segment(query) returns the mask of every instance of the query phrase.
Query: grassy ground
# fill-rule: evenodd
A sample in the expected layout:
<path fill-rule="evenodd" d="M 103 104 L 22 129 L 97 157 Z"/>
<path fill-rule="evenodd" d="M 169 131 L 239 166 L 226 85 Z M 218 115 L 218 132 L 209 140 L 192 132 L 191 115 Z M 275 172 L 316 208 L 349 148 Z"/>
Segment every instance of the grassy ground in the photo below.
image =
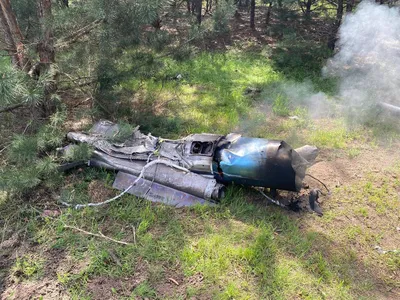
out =
<path fill-rule="evenodd" d="M 114 174 L 105 171 L 87 168 L 76 170 L 65 175 L 63 185 L 56 189 L 42 187 L 20 198 L 0 192 L 0 282 L 1 298 L 8 299 L 42 298 L 107 299 L 393 299 L 400 297 L 400 254 L 393 252 L 382 253 L 377 250 L 394 250 L 400 245 L 399 219 L 400 211 L 400 153 L 396 150 L 399 144 L 395 134 L 358 127 L 349 130 L 343 117 L 336 113 L 313 119 L 307 109 L 286 93 L 283 84 L 291 84 L 289 70 L 278 70 L 275 62 L 260 54 L 249 54 L 231 50 L 226 53 L 201 53 L 180 62 L 164 58 L 159 69 L 146 80 L 125 79 L 118 88 L 119 101 L 114 104 L 115 115 L 129 123 L 143 125 L 143 130 L 172 138 L 195 132 L 241 132 L 250 136 L 285 139 L 293 145 L 316 144 L 321 150 L 318 162 L 309 172 L 327 183 L 332 192 L 331 196 L 323 198 L 323 218 L 307 212 L 294 213 L 269 205 L 252 190 L 237 186 L 228 187 L 227 197 L 216 207 L 195 207 L 188 209 L 177 209 L 126 196 L 106 207 L 75 210 L 57 206 L 57 198 L 63 198 L 78 203 L 103 200 L 117 194 L 111 187 Z M 67 126 L 77 128 L 88 126 L 89 121 L 83 107 L 72 113 Z M 310 88 L 330 94 L 334 83 L 321 79 L 310 71 Z M 9 114 L 2 121 L 2 145 L 11 139 L 4 122 L 18 122 L 17 117 Z M 71 226 L 129 243 L 124 245 L 77 231 Z M 129 56 L 121 65 L 121 71 L 129 67 Z M 319 183 L 306 179 L 310 186 L 319 188 Z"/>

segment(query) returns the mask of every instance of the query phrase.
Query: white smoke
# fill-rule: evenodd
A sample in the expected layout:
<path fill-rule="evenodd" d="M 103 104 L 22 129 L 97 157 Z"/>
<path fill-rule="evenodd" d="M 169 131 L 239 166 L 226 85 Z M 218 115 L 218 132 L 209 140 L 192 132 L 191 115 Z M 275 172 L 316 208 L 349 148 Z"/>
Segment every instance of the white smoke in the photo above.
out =
<path fill-rule="evenodd" d="M 316 92 L 311 82 L 304 82 L 300 83 L 290 82 L 286 82 L 281 85 L 282 92 L 290 101 L 292 103 L 306 107 L 308 110 L 309 116 L 314 119 L 318 118 L 322 118 L 332 116 L 335 114 L 335 107 L 334 103 L 325 93 L 321 92 Z"/>
<path fill-rule="evenodd" d="M 339 31 L 339 39 L 337 45 L 339 51 L 327 64 L 323 71 L 324 75 L 339 76 L 339 96 L 348 109 L 355 111 L 360 118 L 364 118 L 363 112 L 372 109 L 381 101 L 400 106 L 400 10 L 396 7 L 390 8 L 384 5 L 379 5 L 369 1 L 364 1 L 358 5 L 355 12 L 345 16 Z"/>

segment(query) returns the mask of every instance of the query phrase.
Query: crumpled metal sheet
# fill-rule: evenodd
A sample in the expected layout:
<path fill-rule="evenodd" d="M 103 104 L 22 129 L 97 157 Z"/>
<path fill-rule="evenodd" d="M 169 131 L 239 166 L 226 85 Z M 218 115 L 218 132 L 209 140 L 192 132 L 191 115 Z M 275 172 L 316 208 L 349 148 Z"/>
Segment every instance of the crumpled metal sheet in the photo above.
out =
<path fill-rule="evenodd" d="M 107 120 L 101 120 L 97 122 L 96 122 L 89 131 L 89 134 L 92 135 L 107 138 L 113 138 L 118 134 L 120 130 L 119 125 Z"/>
<path fill-rule="evenodd" d="M 193 195 L 205 199 L 211 199 L 218 200 L 223 197 L 225 188 L 224 185 L 220 184 L 213 178 L 208 178 L 192 172 L 186 172 L 163 165 L 155 165 L 145 170 L 144 175 L 145 178 L 161 184 Z M 139 161 L 128 161 L 123 159 L 112 157 L 97 150 L 95 150 L 92 157 L 89 162 L 90 165 L 109 169 L 122 171 L 133 175 L 138 176 L 147 162 Z"/>
<path fill-rule="evenodd" d="M 299 191 L 302 185 L 306 169 L 314 161 L 318 151 L 315 147 L 307 146 L 300 148 L 298 153 L 283 141 L 244 137 L 239 134 L 232 133 L 225 136 L 216 134 L 194 134 L 178 140 L 171 140 L 154 137 L 150 134 L 145 135 L 140 132 L 139 127 L 134 128 L 131 136 L 122 143 L 113 142 L 113 138 L 119 133 L 119 126 L 109 121 L 100 121 L 87 133 L 80 133 L 70 132 L 67 136 L 71 141 L 88 143 L 95 148 L 90 164 L 95 166 L 107 168 L 138 176 L 147 162 L 159 159 L 164 159 L 178 166 L 187 168 L 190 172 L 185 172 L 163 165 L 153 166 L 145 171 L 145 179 L 202 199 L 212 199 L 217 200 L 224 196 L 224 184 L 233 182 L 249 186 L 255 186 L 294 191 Z"/>
<path fill-rule="evenodd" d="M 76 132 L 71 132 L 66 135 L 68 139 L 75 142 L 86 143 L 103 152 L 113 157 L 124 159 L 128 159 L 147 160 L 148 156 L 156 150 L 156 146 L 134 145 L 129 147 L 121 146 L 117 144 L 113 144 L 102 137 L 89 135 L 87 134 Z"/>
<path fill-rule="evenodd" d="M 307 161 L 307 167 L 308 167 L 312 166 L 315 162 L 316 158 L 317 157 L 319 152 L 317 147 L 308 145 L 306 145 L 299 148 L 296 148 L 295 151 L 303 158 Z"/>

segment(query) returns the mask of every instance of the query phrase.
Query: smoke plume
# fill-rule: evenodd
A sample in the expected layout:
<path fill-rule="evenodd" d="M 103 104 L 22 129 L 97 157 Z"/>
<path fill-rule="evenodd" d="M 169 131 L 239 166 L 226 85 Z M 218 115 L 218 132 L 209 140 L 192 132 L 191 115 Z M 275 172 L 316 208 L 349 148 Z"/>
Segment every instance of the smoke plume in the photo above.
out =
<path fill-rule="evenodd" d="M 379 5 L 369 1 L 362 1 L 354 12 L 345 16 L 339 31 L 339 39 L 337 45 L 339 50 L 335 56 L 329 60 L 322 72 L 326 75 L 339 77 L 339 96 L 353 117 L 357 117 L 360 122 L 370 115 L 371 111 L 376 110 L 376 104 L 381 101 L 400 106 L 400 9 L 396 7 L 391 8 L 384 5 Z"/>

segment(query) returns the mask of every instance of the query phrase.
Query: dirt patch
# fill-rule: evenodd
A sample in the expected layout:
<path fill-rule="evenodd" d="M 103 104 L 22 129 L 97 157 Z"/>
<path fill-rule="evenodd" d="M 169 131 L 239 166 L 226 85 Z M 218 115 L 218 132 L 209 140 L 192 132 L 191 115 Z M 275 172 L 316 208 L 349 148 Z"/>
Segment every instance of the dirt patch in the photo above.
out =
<path fill-rule="evenodd" d="M 7 289 L 1 296 L 2 299 L 36 299 L 40 298 L 45 300 L 56 299 L 69 299 L 69 297 L 66 293 L 62 287 L 57 281 L 50 279 L 44 279 L 39 281 L 27 282 L 19 283 L 12 287 Z"/>
<path fill-rule="evenodd" d="M 387 169 L 394 166 L 400 162 L 400 152 L 390 149 L 380 148 L 379 151 L 371 146 L 370 147 L 366 146 L 356 158 L 350 159 L 344 150 L 339 150 L 322 150 L 317 158 L 317 163 L 308 169 L 308 173 L 316 177 L 326 183 L 331 188 L 349 184 L 364 177 L 369 173 L 380 173 L 387 172 Z M 306 181 L 311 187 L 319 184 L 312 179 L 306 177 Z"/>
<path fill-rule="evenodd" d="M 135 276 L 131 277 L 121 278 L 113 278 L 102 276 L 101 277 L 97 277 L 88 281 L 87 288 L 93 300 L 94 299 L 120 299 L 121 296 L 129 297 L 136 286 L 141 283 L 140 279 L 135 278 Z"/>
<path fill-rule="evenodd" d="M 20 235 L 16 234 L 9 239 L 3 242 L 0 251 L 0 268 L 2 272 L 0 272 L 0 291 L 1 289 L 0 299 L 36 299 L 41 297 L 43 299 L 69 299 L 68 295 L 64 288 L 57 280 L 57 271 L 61 262 L 65 256 L 64 250 L 53 249 L 43 250 L 38 244 L 24 242 Z M 18 258 L 24 257 L 29 257 L 44 261 L 43 270 L 37 277 L 27 278 L 19 271 L 13 271 L 13 267 Z"/>
<path fill-rule="evenodd" d="M 129 297 L 137 286 L 147 280 L 149 272 L 147 263 L 140 261 L 137 264 L 134 275 L 126 277 L 112 278 L 113 277 L 100 276 L 89 280 L 87 284 L 87 290 L 91 296 L 93 300 L 99 299 L 120 299 L 122 296 Z"/>
<path fill-rule="evenodd" d="M 134 274 L 134 275 L 126 277 L 121 277 L 115 278 L 103 276 L 96 277 L 88 281 L 87 289 L 93 300 L 100 299 L 119 299 L 122 297 L 128 297 L 135 293 L 135 289 L 141 284 L 150 280 L 151 277 L 147 263 L 143 262 L 139 262 Z M 203 288 L 203 275 L 199 273 L 193 275 L 189 277 L 185 277 L 181 271 L 174 268 L 164 268 L 165 271 L 160 279 L 155 282 L 151 282 L 151 286 L 156 292 L 157 298 L 162 299 L 166 298 L 170 299 L 185 298 L 188 286 L 198 289 Z M 210 299 L 211 295 L 206 292 L 199 296 L 193 297 L 190 299 Z M 141 299 L 138 295 L 137 299 Z"/>
<path fill-rule="evenodd" d="M 99 180 L 94 180 L 92 181 L 91 181 L 88 187 L 88 193 L 91 200 L 91 202 L 95 202 L 96 203 L 104 201 L 114 196 L 115 194 L 115 190 L 106 187 L 104 182 Z"/>
<path fill-rule="evenodd" d="M 155 288 L 159 296 L 171 298 L 177 298 L 185 296 L 187 282 L 182 272 L 170 269 L 166 269 L 163 278 L 159 282 L 155 283 Z"/>
<path fill-rule="evenodd" d="M 400 153 L 395 150 L 398 146 L 388 148 L 363 145 L 358 156 L 350 159 L 345 150 L 322 150 L 319 156 L 319 162 L 310 168 L 308 172 L 326 183 L 333 192 L 332 196 L 328 198 L 324 197 L 323 211 L 329 212 L 330 217 L 322 222 L 306 216 L 301 216 L 301 230 L 307 232 L 313 231 L 326 238 L 325 242 L 315 242 L 316 248 L 323 250 L 325 259 L 334 261 L 338 259 L 348 262 L 341 267 L 355 282 L 369 282 L 375 287 L 369 291 L 365 290 L 358 291 L 369 298 L 380 299 L 398 299 L 399 292 L 400 274 L 394 268 L 396 263 L 390 260 L 390 254 L 381 254 L 374 248 L 378 246 L 385 250 L 397 249 L 400 242 L 400 235 L 397 229 L 399 207 L 396 201 L 399 197 L 396 195 L 399 173 L 393 168 L 400 163 Z M 315 186 L 319 186 L 318 182 L 307 177 L 308 184 Z M 368 183 L 371 187 L 371 193 L 365 191 L 364 186 Z M 353 288 L 355 292 L 360 287 L 355 284 Z M 386 210 L 384 205 L 391 205 Z M 351 271 L 347 270 L 345 266 L 346 264 Z"/>
<path fill-rule="evenodd" d="M 200 272 L 188 277 L 185 277 L 181 270 L 173 268 L 174 269 L 165 269 L 164 277 L 157 282 L 153 284 L 158 296 L 162 299 L 164 298 L 173 299 L 186 299 L 188 287 L 194 288 L 192 289 L 196 290 L 201 290 L 204 286 L 203 281 L 204 277 Z M 192 296 L 190 299 L 211 299 L 213 296 L 206 291 L 202 291 L 201 295 Z"/>

